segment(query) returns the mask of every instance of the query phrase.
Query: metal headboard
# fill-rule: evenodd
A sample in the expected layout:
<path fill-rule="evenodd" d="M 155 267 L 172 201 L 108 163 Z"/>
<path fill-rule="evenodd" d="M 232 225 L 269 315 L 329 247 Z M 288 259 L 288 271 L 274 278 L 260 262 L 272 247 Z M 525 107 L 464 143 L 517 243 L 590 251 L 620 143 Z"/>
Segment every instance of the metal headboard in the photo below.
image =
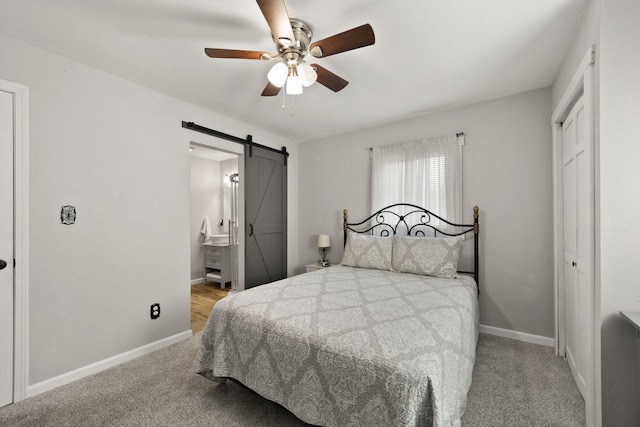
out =
<path fill-rule="evenodd" d="M 474 222 L 470 224 L 455 224 L 433 213 L 426 209 L 412 204 L 402 203 L 397 203 L 381 209 L 359 223 L 349 223 L 347 208 L 343 212 L 343 227 L 344 241 L 342 245 L 346 245 L 347 230 L 362 234 L 376 234 L 382 236 L 391 236 L 403 232 L 410 236 L 425 236 L 429 235 L 458 236 L 473 232 L 474 242 L 474 272 L 458 271 L 460 273 L 473 275 L 479 290 L 479 242 L 478 238 L 479 232 L 479 207 L 474 205 L 473 212 Z M 396 208 L 405 212 L 402 215 L 392 210 Z M 416 221 L 416 224 L 410 226 L 407 219 L 412 218 L 412 222 Z"/>

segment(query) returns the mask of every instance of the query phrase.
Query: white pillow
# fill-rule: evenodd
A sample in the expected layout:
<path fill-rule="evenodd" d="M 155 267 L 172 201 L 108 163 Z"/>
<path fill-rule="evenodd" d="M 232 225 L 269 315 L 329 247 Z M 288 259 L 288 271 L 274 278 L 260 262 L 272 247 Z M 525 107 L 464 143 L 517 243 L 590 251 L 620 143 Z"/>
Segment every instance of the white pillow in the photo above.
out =
<path fill-rule="evenodd" d="M 464 239 L 464 236 L 438 238 L 430 237 L 419 237 L 393 236 L 392 266 L 395 271 L 446 278 L 456 278 L 460 247 Z"/>
<path fill-rule="evenodd" d="M 383 237 L 359 234 L 348 230 L 347 239 L 341 263 L 342 265 L 383 270 L 392 270 L 392 239 L 389 237 Z"/>

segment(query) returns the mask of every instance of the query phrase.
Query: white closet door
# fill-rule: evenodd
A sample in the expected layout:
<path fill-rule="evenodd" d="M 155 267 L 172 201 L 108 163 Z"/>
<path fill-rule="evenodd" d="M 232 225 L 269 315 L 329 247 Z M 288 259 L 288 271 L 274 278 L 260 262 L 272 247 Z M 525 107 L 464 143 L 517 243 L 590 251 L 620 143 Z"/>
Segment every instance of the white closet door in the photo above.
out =
<path fill-rule="evenodd" d="M 5 267 L 0 270 L 0 407 L 13 402 L 13 340 L 14 332 L 13 323 L 14 319 L 13 308 L 14 302 L 13 289 L 14 283 L 13 270 L 13 156 L 14 123 L 13 118 L 13 94 L 0 90 L 0 259 L 6 263 Z"/>
<path fill-rule="evenodd" d="M 594 281 L 593 265 L 594 250 L 594 198 L 592 134 L 585 116 L 584 100 L 581 96 L 562 125 L 563 130 L 564 228 L 564 265 L 566 357 L 579 389 L 584 397 L 587 385 L 592 380 L 588 377 L 592 363 L 590 350 L 592 337 L 591 330 L 594 313 L 593 291 Z"/>

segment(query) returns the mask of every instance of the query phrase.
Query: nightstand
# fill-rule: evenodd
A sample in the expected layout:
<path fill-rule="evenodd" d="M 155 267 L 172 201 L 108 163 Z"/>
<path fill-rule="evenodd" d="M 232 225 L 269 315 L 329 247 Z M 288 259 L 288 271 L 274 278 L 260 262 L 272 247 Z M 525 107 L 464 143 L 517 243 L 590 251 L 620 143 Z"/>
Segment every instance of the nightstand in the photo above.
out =
<path fill-rule="evenodd" d="M 305 266 L 306 268 L 306 272 L 309 272 L 322 269 L 324 268 L 326 267 L 324 267 L 318 263 L 314 263 Z"/>

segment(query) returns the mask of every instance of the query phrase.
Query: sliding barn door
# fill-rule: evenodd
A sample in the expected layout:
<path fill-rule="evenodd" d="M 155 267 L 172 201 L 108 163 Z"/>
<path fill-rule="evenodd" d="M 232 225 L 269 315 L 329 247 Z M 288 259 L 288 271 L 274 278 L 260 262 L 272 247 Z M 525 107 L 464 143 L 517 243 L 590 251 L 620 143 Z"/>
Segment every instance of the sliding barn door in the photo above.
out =
<path fill-rule="evenodd" d="M 572 109 L 562 126 L 563 132 L 563 183 L 564 203 L 563 207 L 564 229 L 564 272 L 566 357 L 577 384 L 583 396 L 590 381 L 589 374 L 592 363 L 590 349 L 593 344 L 592 328 L 594 311 L 594 180 L 592 132 L 585 114 L 585 105 L 582 96 Z"/>
<path fill-rule="evenodd" d="M 253 145 L 247 145 L 245 151 L 245 213 L 246 217 L 245 244 L 245 289 L 253 287 L 287 277 L 287 171 L 285 154 Z"/>

